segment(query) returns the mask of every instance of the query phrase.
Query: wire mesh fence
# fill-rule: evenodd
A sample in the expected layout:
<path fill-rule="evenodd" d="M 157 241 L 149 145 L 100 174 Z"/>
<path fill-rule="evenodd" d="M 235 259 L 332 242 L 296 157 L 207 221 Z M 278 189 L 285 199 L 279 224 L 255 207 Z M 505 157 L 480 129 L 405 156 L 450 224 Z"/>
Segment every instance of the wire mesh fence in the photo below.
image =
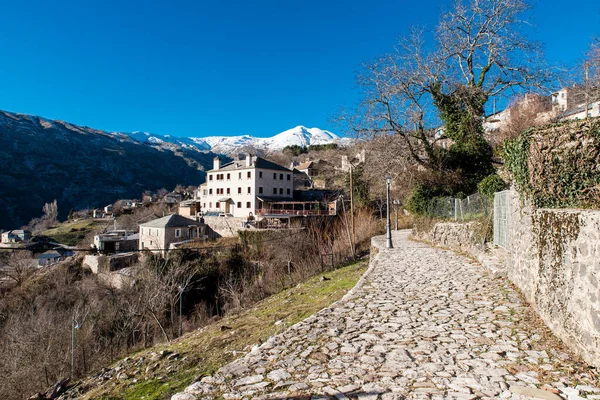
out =
<path fill-rule="evenodd" d="M 490 202 L 486 197 L 476 193 L 463 199 L 448 197 L 436 198 L 431 200 L 429 207 L 429 214 L 433 216 L 444 218 L 453 219 L 457 221 L 467 221 L 477 219 L 482 217 L 489 216 L 492 210 Z"/>
<path fill-rule="evenodd" d="M 493 241 L 495 245 L 508 249 L 510 245 L 510 203 L 509 190 L 498 192 L 496 192 L 494 198 L 494 218 Z"/>

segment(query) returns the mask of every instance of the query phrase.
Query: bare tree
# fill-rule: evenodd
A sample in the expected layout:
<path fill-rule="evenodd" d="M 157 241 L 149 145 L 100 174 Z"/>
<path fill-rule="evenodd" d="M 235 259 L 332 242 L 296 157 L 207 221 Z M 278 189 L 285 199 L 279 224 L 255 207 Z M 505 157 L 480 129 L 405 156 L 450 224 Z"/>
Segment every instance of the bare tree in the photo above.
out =
<path fill-rule="evenodd" d="M 50 203 L 46 203 L 43 207 L 43 213 L 42 219 L 47 221 L 50 225 L 54 224 L 57 222 L 58 212 L 57 202 L 55 199 L 54 201 Z"/>
<path fill-rule="evenodd" d="M 30 252 L 28 251 L 14 251 L 7 255 L 4 255 L 0 262 L 0 280 L 5 279 L 11 281 L 19 287 L 28 277 L 32 275 L 35 270 L 35 263 Z"/>
<path fill-rule="evenodd" d="M 587 70 L 588 77 L 587 82 L 587 88 L 589 91 L 589 95 L 592 100 L 597 100 L 600 96 L 600 39 L 596 38 L 592 43 L 587 53 L 585 62 L 585 66 Z"/>
<path fill-rule="evenodd" d="M 556 113 L 554 113 L 547 97 L 535 95 L 525 95 L 517 98 L 510 102 L 507 111 L 506 121 L 505 125 L 501 127 L 495 136 L 491 140 L 496 144 L 500 143 L 507 139 L 515 137 L 525 130 L 532 127 L 543 125 L 556 117 Z"/>
<path fill-rule="evenodd" d="M 483 136 L 481 121 L 487 101 L 491 98 L 540 87 L 547 83 L 551 77 L 543 61 L 540 44 L 526 40 L 519 32 L 519 28 L 524 22 L 518 18 L 529 8 L 523 0 L 470 0 L 466 2 L 457 1 L 452 8 L 441 17 L 435 32 L 433 46 L 426 44 L 423 29 L 413 29 L 411 35 L 401 40 L 393 53 L 385 56 L 366 66 L 364 73 L 359 78 L 359 84 L 364 88 L 364 100 L 359 107 L 359 112 L 346 120 L 359 136 L 383 134 L 392 134 L 400 136 L 408 153 L 417 164 L 432 169 L 440 169 L 444 167 L 433 144 L 436 138 L 434 128 L 441 125 L 440 119 L 445 120 L 445 135 L 454 135 L 453 140 L 461 140 L 466 133 Z M 453 119 L 451 112 L 467 113 L 471 126 L 464 126 L 464 120 Z"/>

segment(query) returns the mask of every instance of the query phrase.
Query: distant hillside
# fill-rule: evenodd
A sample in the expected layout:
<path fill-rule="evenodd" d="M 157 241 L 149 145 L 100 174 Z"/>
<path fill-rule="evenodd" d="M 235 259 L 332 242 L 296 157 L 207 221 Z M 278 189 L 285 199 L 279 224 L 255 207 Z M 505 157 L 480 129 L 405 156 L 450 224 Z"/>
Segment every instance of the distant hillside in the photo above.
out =
<path fill-rule="evenodd" d="M 61 121 L 50 120 L 39 117 L 0 111 L 0 229 L 16 228 L 26 223 L 32 218 L 40 215 L 44 203 L 57 199 L 61 218 L 65 218 L 71 208 L 78 209 L 105 205 L 121 198 L 139 198 L 143 190 L 172 189 L 176 184 L 197 185 L 205 180 L 205 170 L 212 168 L 212 159 L 215 154 L 196 147 L 156 141 L 139 141 L 126 134 L 106 132 Z"/>

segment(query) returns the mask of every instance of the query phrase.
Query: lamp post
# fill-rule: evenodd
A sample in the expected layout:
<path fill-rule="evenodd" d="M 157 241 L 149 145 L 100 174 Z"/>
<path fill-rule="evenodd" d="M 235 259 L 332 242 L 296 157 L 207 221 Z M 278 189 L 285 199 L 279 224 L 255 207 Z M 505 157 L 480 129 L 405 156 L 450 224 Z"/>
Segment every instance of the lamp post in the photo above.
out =
<path fill-rule="evenodd" d="M 71 376 L 72 380 L 74 378 L 75 362 L 75 331 L 76 329 L 80 329 L 81 326 L 79 322 L 78 323 L 74 317 L 72 319 L 72 325 L 71 356 Z"/>
<path fill-rule="evenodd" d="M 396 199 L 392 201 L 395 211 L 395 222 L 396 220 L 395 227 L 396 232 L 398 229 L 398 209 L 400 204 L 400 200 Z"/>
<path fill-rule="evenodd" d="M 393 248 L 392 240 L 391 236 L 391 232 L 390 211 L 389 213 L 390 207 L 390 202 L 389 198 L 390 192 L 391 179 L 390 175 L 385 177 L 386 185 L 386 209 L 387 213 L 386 234 L 386 248 Z"/>
<path fill-rule="evenodd" d="M 182 298 L 183 292 L 185 288 L 181 285 L 178 286 L 179 296 L 179 337 L 183 336 L 182 335 Z"/>

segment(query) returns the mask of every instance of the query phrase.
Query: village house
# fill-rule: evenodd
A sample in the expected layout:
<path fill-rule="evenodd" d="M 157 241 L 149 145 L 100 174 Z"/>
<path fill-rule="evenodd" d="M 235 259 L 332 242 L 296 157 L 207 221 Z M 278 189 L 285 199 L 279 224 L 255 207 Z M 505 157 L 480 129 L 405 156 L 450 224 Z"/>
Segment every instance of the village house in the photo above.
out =
<path fill-rule="evenodd" d="M 161 252 L 162 254 L 166 254 L 168 250 L 182 243 L 197 240 L 206 240 L 206 225 L 202 222 L 196 221 L 177 214 L 173 214 L 161 218 L 140 224 L 139 237 L 139 249 L 144 251 L 144 249 Z"/>
<path fill-rule="evenodd" d="M 200 200 L 190 199 L 191 200 L 186 200 L 179 203 L 179 206 L 177 212 L 180 215 L 191 219 L 198 220 L 201 214 L 201 205 Z"/>
<path fill-rule="evenodd" d="M 166 194 L 162 200 L 165 203 L 170 205 L 174 205 L 180 203 L 183 199 L 183 195 L 179 193 L 175 192 L 171 192 L 171 193 Z"/>
<path fill-rule="evenodd" d="M 501 111 L 492 114 L 485 117 L 484 122 L 484 128 L 487 135 L 492 135 L 506 127 L 510 120 L 512 112 L 517 109 L 531 104 L 537 108 L 535 120 L 539 123 L 545 123 L 555 120 L 563 120 L 584 119 L 587 117 L 596 117 L 600 116 L 600 99 L 596 97 L 590 96 L 586 98 L 585 88 L 580 85 L 575 85 L 563 88 L 547 96 L 541 96 L 533 94 L 527 94 L 513 105 Z M 587 113 L 585 111 L 587 103 Z"/>
<path fill-rule="evenodd" d="M 201 185 L 199 190 L 202 209 L 208 211 L 240 218 L 249 218 L 261 213 L 265 210 L 270 208 L 268 203 L 288 201 L 292 201 L 294 187 L 293 172 L 289 169 L 262 158 L 247 154 L 244 160 L 237 159 L 222 166 L 220 157 L 215 157 L 212 171 L 207 171 L 207 180 L 205 184 Z"/>
<path fill-rule="evenodd" d="M 332 178 L 328 176 L 327 172 L 332 170 L 334 168 L 327 161 L 319 159 L 315 160 L 307 160 L 301 163 L 292 162 L 290 167 L 294 172 L 294 190 L 319 189 L 325 189 L 332 186 Z"/>
<path fill-rule="evenodd" d="M 73 251 L 60 247 L 56 247 L 55 249 L 47 251 L 41 254 L 38 258 L 38 266 L 40 267 L 49 266 L 64 260 L 66 258 L 74 255 Z"/>
<path fill-rule="evenodd" d="M 94 238 L 94 245 L 98 251 L 108 253 L 132 251 L 137 250 L 139 236 L 137 233 L 125 230 L 115 230 L 109 232 L 97 235 Z"/>
<path fill-rule="evenodd" d="M 27 230 L 10 230 L 2 233 L 1 238 L 2 243 L 11 243 L 28 242 L 31 238 L 31 232 Z"/>

